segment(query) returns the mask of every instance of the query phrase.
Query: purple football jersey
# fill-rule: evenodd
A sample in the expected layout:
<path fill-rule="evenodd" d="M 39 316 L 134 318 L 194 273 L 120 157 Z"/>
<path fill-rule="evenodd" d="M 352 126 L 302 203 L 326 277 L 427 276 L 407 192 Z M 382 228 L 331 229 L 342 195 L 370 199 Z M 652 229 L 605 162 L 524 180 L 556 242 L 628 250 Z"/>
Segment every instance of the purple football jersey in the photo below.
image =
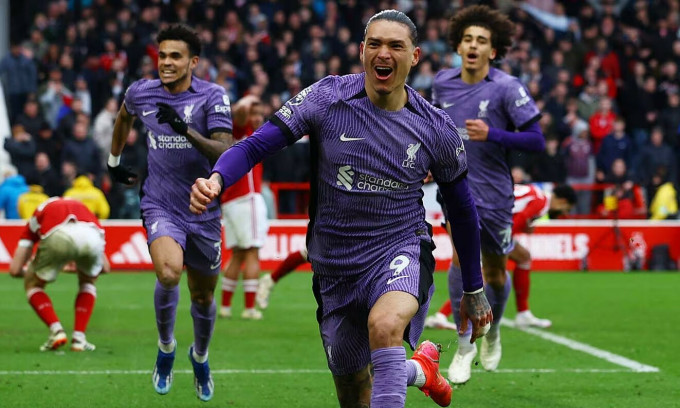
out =
<path fill-rule="evenodd" d="M 124 102 L 127 111 L 141 120 L 147 131 L 148 163 L 148 175 L 142 187 L 141 209 L 163 209 L 179 216 L 186 221 L 193 222 L 220 217 L 219 204 L 216 200 L 210 205 L 209 210 L 201 215 L 190 213 L 188 204 L 191 186 L 197 178 L 209 176 L 212 166 L 208 159 L 195 148 L 185 136 L 176 134 L 169 124 L 160 124 L 155 116 L 158 110 L 157 103 L 162 101 L 173 107 L 189 126 L 205 137 L 209 137 L 212 132 L 231 132 L 232 124 L 229 98 L 223 88 L 215 84 L 193 77 L 191 87 L 187 91 L 177 94 L 171 94 L 165 90 L 159 80 L 139 80 L 130 85 L 126 93 Z"/>
<path fill-rule="evenodd" d="M 387 111 L 379 108 L 370 101 L 364 89 L 364 73 L 352 75 L 327 77 L 300 92 L 277 112 L 276 116 L 295 138 L 310 135 L 313 168 L 308 249 L 316 274 L 352 275 L 364 272 L 399 245 L 419 239 L 429 240 L 422 201 L 422 182 L 430 169 L 438 182 L 452 182 L 467 171 L 465 150 L 452 120 L 442 111 L 434 107 L 408 86 L 408 104 L 399 111 Z"/>
<path fill-rule="evenodd" d="M 464 122 L 469 119 L 483 119 L 488 126 L 505 130 L 515 130 L 538 120 L 540 113 L 532 98 L 518 79 L 494 68 L 490 68 L 488 75 L 485 79 L 475 84 L 466 84 L 461 77 L 461 68 L 442 70 L 436 74 L 433 86 L 433 104 L 439 106 L 451 117 L 458 127 L 458 133 L 464 142 L 469 160 L 474 164 L 469 170 L 470 187 L 477 206 L 490 209 L 512 208 L 514 203 L 513 184 L 507 159 L 508 149 L 498 143 L 469 141 Z"/>

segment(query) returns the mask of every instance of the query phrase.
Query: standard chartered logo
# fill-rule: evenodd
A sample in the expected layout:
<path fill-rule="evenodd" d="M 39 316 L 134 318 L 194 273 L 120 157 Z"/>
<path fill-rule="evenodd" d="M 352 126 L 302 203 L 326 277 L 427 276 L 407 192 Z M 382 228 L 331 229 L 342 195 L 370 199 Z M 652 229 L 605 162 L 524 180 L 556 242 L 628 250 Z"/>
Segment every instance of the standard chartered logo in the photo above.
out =
<path fill-rule="evenodd" d="M 354 171 L 352 170 L 351 166 L 347 165 L 339 168 L 337 179 L 337 185 L 341 185 L 348 189 L 348 190 L 352 190 L 352 187 Z"/>
<path fill-rule="evenodd" d="M 150 143 L 150 147 L 155 150 L 156 149 L 188 149 L 192 148 L 192 145 L 185 136 L 177 135 L 157 135 L 150 131 L 149 130 L 148 135 Z"/>
<path fill-rule="evenodd" d="M 350 165 L 339 167 L 336 184 L 343 186 L 348 190 L 352 190 L 355 186 L 357 190 L 374 191 L 391 191 L 406 190 L 408 189 L 408 185 L 402 182 L 389 178 L 375 176 L 359 172 L 357 175 Z M 356 179 L 356 186 L 353 184 Z"/>

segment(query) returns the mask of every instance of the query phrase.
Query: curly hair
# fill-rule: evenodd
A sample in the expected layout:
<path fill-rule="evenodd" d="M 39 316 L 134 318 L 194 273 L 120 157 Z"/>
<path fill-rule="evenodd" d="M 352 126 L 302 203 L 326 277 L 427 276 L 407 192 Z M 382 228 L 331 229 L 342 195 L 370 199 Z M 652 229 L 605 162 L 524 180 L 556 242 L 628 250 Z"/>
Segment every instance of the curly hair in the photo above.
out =
<path fill-rule="evenodd" d="M 186 43 L 189 49 L 190 56 L 200 56 L 202 45 L 199 37 L 196 31 L 185 25 L 181 24 L 173 24 L 159 32 L 157 36 L 157 41 L 159 45 L 162 41 L 173 40 L 182 41 Z"/>
<path fill-rule="evenodd" d="M 465 30 L 471 26 L 483 27 L 491 32 L 491 45 L 496 51 L 496 58 L 500 60 L 504 57 L 512 43 L 515 30 L 515 25 L 506 15 L 497 10 L 493 10 L 487 6 L 480 5 L 476 5 L 465 8 L 451 17 L 449 26 L 448 39 L 451 46 L 456 49 L 462 41 Z"/>

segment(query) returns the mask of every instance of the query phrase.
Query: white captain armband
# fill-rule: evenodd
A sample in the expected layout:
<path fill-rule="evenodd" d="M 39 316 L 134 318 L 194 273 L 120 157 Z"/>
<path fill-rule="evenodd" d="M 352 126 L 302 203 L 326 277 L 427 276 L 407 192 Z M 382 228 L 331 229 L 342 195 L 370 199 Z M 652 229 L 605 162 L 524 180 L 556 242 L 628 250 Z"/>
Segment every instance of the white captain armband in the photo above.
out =
<path fill-rule="evenodd" d="M 21 239 L 20 241 L 19 239 L 18 246 L 21 247 L 26 248 L 30 248 L 33 247 L 34 243 L 34 242 L 28 239 Z"/>
<path fill-rule="evenodd" d="M 472 295 L 477 294 L 483 292 L 483 287 L 480 288 L 474 291 L 470 292 L 464 292 L 464 294 Z"/>

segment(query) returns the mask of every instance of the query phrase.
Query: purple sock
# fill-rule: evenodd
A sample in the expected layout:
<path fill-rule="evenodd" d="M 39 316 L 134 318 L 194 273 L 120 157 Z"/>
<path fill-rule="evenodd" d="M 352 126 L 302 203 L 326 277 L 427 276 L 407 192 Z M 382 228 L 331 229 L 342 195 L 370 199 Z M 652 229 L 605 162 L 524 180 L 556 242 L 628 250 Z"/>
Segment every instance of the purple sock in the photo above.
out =
<path fill-rule="evenodd" d="M 165 344 L 169 344 L 173 342 L 176 312 L 179 299 L 179 287 L 166 288 L 156 281 L 154 296 L 154 302 L 156 317 L 157 328 L 161 343 Z"/>
<path fill-rule="evenodd" d="M 460 267 L 456 267 L 452 262 L 448 273 L 449 291 L 452 307 L 452 313 L 457 327 L 461 327 L 460 308 L 461 300 L 464 291 L 463 288 L 462 271 Z M 472 325 L 468 320 L 468 327 L 464 335 L 471 335 L 472 331 Z"/>
<path fill-rule="evenodd" d="M 512 280 L 508 272 L 505 272 L 506 280 L 505 284 L 502 288 L 496 289 L 492 286 L 488 284 L 485 284 L 485 292 L 489 303 L 491 307 L 494 319 L 492 324 L 495 325 L 500 323 L 511 290 Z"/>
<path fill-rule="evenodd" d="M 194 332 L 194 350 L 197 355 L 204 355 L 208 352 L 208 348 L 213 331 L 216 314 L 216 305 L 214 301 L 207 307 L 194 302 L 191 305 L 191 314 L 193 318 Z"/>
<path fill-rule="evenodd" d="M 406 364 L 407 386 L 411 386 L 414 385 L 417 378 L 417 370 L 415 365 L 412 360 L 408 360 L 407 359 Z"/>
<path fill-rule="evenodd" d="M 406 355 L 404 347 L 390 347 L 373 350 L 371 353 L 371 359 L 373 364 L 374 374 L 373 386 L 370 406 L 373 408 L 387 408 L 404 407 L 406 398 L 407 376 L 407 372 Z"/>

